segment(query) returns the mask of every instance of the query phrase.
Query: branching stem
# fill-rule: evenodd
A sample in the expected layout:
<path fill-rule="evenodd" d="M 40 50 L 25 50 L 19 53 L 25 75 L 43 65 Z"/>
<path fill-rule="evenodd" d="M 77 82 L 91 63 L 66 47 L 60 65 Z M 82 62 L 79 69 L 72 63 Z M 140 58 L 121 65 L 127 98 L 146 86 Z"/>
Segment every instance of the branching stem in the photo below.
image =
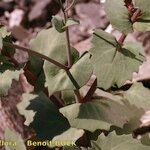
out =
<path fill-rule="evenodd" d="M 71 46 L 70 41 L 69 30 L 67 26 L 66 28 L 66 32 L 67 48 L 67 54 L 68 64 L 68 68 L 71 68 L 73 64 L 72 56 L 71 51 Z M 72 82 L 76 89 L 75 91 L 74 89 L 74 92 L 78 100 L 78 102 L 82 103 L 82 98 L 80 94 L 80 90 L 79 92 L 80 87 L 74 78 L 69 70 L 66 71 L 66 72 L 68 76 Z M 66 0 L 66 8 L 67 6 L 68 8 L 67 7 L 66 11 L 63 5 L 61 0 L 58 1 L 60 1 L 60 5 L 62 9 L 64 16 L 64 21 L 66 24 L 68 17 L 68 10 L 71 8 L 75 1 L 73 0 L 73 2 L 69 7 L 68 6 L 68 0 Z"/>

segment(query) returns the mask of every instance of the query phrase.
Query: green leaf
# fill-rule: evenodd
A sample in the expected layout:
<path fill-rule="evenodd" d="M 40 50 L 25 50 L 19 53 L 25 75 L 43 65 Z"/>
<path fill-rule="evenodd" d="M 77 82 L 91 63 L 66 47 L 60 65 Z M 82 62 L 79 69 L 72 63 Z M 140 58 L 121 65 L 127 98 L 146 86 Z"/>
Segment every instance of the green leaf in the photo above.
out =
<path fill-rule="evenodd" d="M 13 79 L 18 80 L 19 79 L 19 75 L 24 72 L 23 71 L 23 70 L 18 71 L 14 71 L 6 70 L 5 72 L 1 73 L 0 74 L 0 96 L 4 96 L 7 95 L 9 89 L 10 89 L 12 82 Z"/>
<path fill-rule="evenodd" d="M 75 20 L 71 18 L 69 18 L 66 23 L 64 27 L 62 28 L 64 28 L 75 25 L 79 25 L 79 21 Z"/>
<path fill-rule="evenodd" d="M 150 21 L 148 22 L 141 21 L 140 23 L 140 20 L 138 21 L 133 24 L 133 26 L 137 31 L 146 32 L 146 31 L 150 31 Z"/>
<path fill-rule="evenodd" d="M 142 63 L 144 59 L 144 57 L 140 54 L 141 50 L 141 46 L 138 47 L 137 44 L 132 43 L 127 43 L 122 47 L 118 44 L 113 36 L 101 30 L 97 30 L 94 34 L 93 39 L 93 47 L 90 51 L 92 55 L 91 61 L 94 67 L 94 73 L 97 77 L 98 81 L 98 87 L 100 87 L 106 90 L 113 86 L 118 85 L 116 86 L 120 87 L 124 84 L 126 80 L 131 80 L 133 72 L 137 72 L 139 67 Z"/>
<path fill-rule="evenodd" d="M 56 136 L 51 140 L 54 141 L 67 141 L 76 142 L 82 135 L 83 137 L 84 131 L 85 130 L 79 129 L 71 128 L 69 129 L 61 134 L 61 135 Z"/>
<path fill-rule="evenodd" d="M 49 62 L 45 62 L 44 67 L 44 69 L 46 77 L 46 86 L 48 86 L 49 93 L 50 95 L 54 93 L 55 92 L 65 90 L 74 90 L 76 89 L 72 82 L 71 81 L 67 74 L 63 69 L 59 69 L 59 68 L 53 65 L 48 63 Z M 90 62 L 90 55 L 87 53 L 83 56 L 71 67 L 70 72 L 74 78 L 77 82 L 80 87 L 81 87 L 87 83 L 87 82 L 90 78 L 93 72 L 92 70 L 92 66 Z M 54 55 L 56 59 L 63 59 L 63 55 L 61 55 L 59 56 L 54 53 L 55 54 L 51 54 L 51 56 Z M 55 52 L 57 52 L 56 50 Z M 64 55 L 66 55 L 65 53 Z"/>
<path fill-rule="evenodd" d="M 67 64 L 67 60 L 66 45 L 65 33 L 60 33 L 58 32 L 53 28 L 50 29 L 41 31 L 37 36 L 36 38 L 31 41 L 31 48 L 36 51 L 50 57 L 51 58 L 65 65 Z M 44 70 L 46 78 L 46 82 L 45 86 L 48 86 L 49 94 L 50 95 L 57 91 L 69 89 L 75 89 L 73 85 L 65 71 L 54 65 L 46 61 L 44 63 Z M 92 65 L 90 63 L 90 55 L 86 54 L 83 56 L 77 61 L 78 53 L 76 50 L 72 49 L 72 58 L 74 63 L 75 63 L 70 70 L 73 76 L 80 86 L 83 86 L 89 79 L 93 71 Z M 30 59 L 31 66 L 31 70 L 37 75 L 41 72 L 41 69 L 43 65 L 43 60 L 40 59 L 32 56 Z"/>
<path fill-rule="evenodd" d="M 50 140 L 56 136 L 61 134 L 69 129 L 70 129 L 70 127 L 69 123 L 66 118 L 65 119 L 56 107 L 45 94 L 41 93 L 39 95 L 29 94 L 23 94 L 23 98 L 22 102 L 17 105 L 17 107 L 19 111 L 19 113 L 25 117 L 26 120 L 24 124 L 34 129 L 36 133 L 38 138 L 44 140 Z"/>
<path fill-rule="evenodd" d="M 130 33 L 128 32 L 133 32 L 132 24 L 129 18 L 129 13 L 125 5 L 124 0 L 107 0 L 105 4 L 105 8 L 107 16 L 109 20 L 113 27 L 122 32 L 126 34 Z"/>
<path fill-rule="evenodd" d="M 61 33 L 65 31 L 63 28 L 65 24 L 64 23 L 63 19 L 57 16 L 53 16 L 52 21 L 53 28 L 54 26 L 56 30 Z"/>
<path fill-rule="evenodd" d="M 143 14 L 139 17 L 141 18 L 139 19 L 146 20 L 150 21 L 150 11 L 149 7 L 150 5 L 150 1 L 148 0 L 133 0 L 134 2 L 135 7 L 137 7 L 141 10 L 141 14 Z"/>
<path fill-rule="evenodd" d="M 143 32 L 150 31 L 150 8 L 149 10 L 150 1 L 148 0 L 141 0 L 143 1 L 139 0 L 134 0 L 134 4 L 136 8 L 137 7 L 141 10 L 141 14 L 143 14 L 138 18 L 137 22 L 134 23 L 133 26 L 137 31 L 141 31 Z"/>
<path fill-rule="evenodd" d="M 149 150 L 150 147 L 148 146 L 142 145 L 139 140 L 133 139 L 131 134 L 129 135 L 127 135 L 117 136 L 114 131 L 107 136 L 105 136 L 102 134 L 100 135 L 97 141 L 92 141 L 92 150 Z"/>
<path fill-rule="evenodd" d="M 26 148 L 23 140 L 20 135 L 19 135 L 13 131 L 9 129 L 6 129 L 5 132 L 5 136 L 4 134 L 5 138 L 5 141 L 11 142 L 13 143 L 7 146 L 5 146 L 5 149 L 8 150 L 26 150 Z"/>
<path fill-rule="evenodd" d="M 143 108 L 145 111 L 150 110 L 150 99 L 149 101 L 150 95 L 150 91 L 149 89 L 144 87 L 142 83 L 134 83 L 130 89 L 124 93 L 124 98 L 128 100 L 130 103 L 130 104 L 134 105 L 139 108 Z"/>
<path fill-rule="evenodd" d="M 77 103 L 61 108 L 60 111 L 69 121 L 70 125 L 75 128 L 84 129 L 92 132 L 98 129 L 110 130 L 110 126 L 114 125 L 122 128 L 124 124 L 128 122 L 130 120 L 129 115 L 130 114 L 132 110 L 130 110 L 128 105 L 122 103 L 107 99 L 99 99 L 101 100 L 96 100 L 82 104 Z"/>
<path fill-rule="evenodd" d="M 113 130 L 115 129 L 118 135 L 119 134 L 124 134 L 122 133 L 127 134 L 132 133 L 135 129 L 139 128 L 141 124 L 140 120 L 142 116 L 143 114 L 144 116 L 145 111 L 146 111 L 150 110 L 150 103 L 149 99 L 150 95 L 150 90 L 144 87 L 142 83 L 134 83 L 129 90 L 126 91 L 122 93 L 123 95 L 123 99 L 125 99 L 128 103 L 129 101 L 129 104 L 134 106 L 139 109 L 136 110 L 136 109 L 132 112 L 131 116 L 133 116 L 131 120 L 126 124 L 125 124 L 123 129 L 121 129 L 114 127 L 111 129 Z"/>

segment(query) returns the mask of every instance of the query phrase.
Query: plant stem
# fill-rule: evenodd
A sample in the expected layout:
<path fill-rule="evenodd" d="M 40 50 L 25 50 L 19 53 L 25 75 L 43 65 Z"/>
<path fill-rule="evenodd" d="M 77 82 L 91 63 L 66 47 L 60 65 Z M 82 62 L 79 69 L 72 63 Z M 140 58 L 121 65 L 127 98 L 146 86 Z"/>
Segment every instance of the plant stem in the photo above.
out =
<path fill-rule="evenodd" d="M 69 70 L 65 72 L 67 73 L 67 74 L 74 86 L 75 86 L 76 90 L 74 90 L 74 92 L 77 98 L 79 103 L 80 103 L 84 102 L 82 100 L 82 96 L 81 96 L 79 91 L 80 87 L 74 78 Z"/>
<path fill-rule="evenodd" d="M 66 33 L 67 47 L 67 55 L 68 63 L 68 67 L 71 68 L 73 64 L 71 52 L 71 48 L 70 41 L 69 30 L 67 26 L 66 29 Z M 63 5 L 61 0 L 60 0 L 60 4 L 64 15 L 64 20 L 66 24 L 68 17 L 68 13 L 65 9 Z M 68 4 L 68 0 L 67 1 L 67 6 Z"/>
<path fill-rule="evenodd" d="M 139 9 L 137 9 L 133 14 L 131 17 L 131 20 L 132 24 L 136 22 L 141 13 L 141 10 Z M 126 5 L 129 11 L 129 13 L 132 13 L 132 11 L 136 10 L 135 9 L 133 5 L 132 0 L 127 1 L 129 0 L 124 1 L 126 2 Z M 127 36 L 126 34 L 122 33 L 122 34 L 118 41 L 121 46 L 124 42 Z M 130 10 L 131 8 L 131 11 Z"/>
<path fill-rule="evenodd" d="M 70 69 L 66 66 L 48 57 L 44 55 L 32 50 L 18 45 L 9 43 L 8 42 L 4 42 L 4 46 L 5 45 L 11 48 L 12 48 L 12 47 L 17 49 L 20 50 L 27 52 L 30 54 L 38 57 L 48 61 L 49 62 L 61 68 L 61 69 L 68 70 Z"/>
<path fill-rule="evenodd" d="M 67 54 L 68 64 L 68 68 L 71 68 L 73 64 L 71 50 L 70 40 L 69 31 L 68 27 L 66 27 L 66 32 L 65 30 L 66 34 L 67 46 Z M 80 87 L 74 78 L 69 70 L 66 71 L 66 72 L 68 76 L 72 82 L 76 89 L 75 91 L 74 89 L 74 92 L 78 100 L 78 102 L 82 103 L 82 96 L 80 94 L 80 90 L 79 92 Z M 63 5 L 61 0 L 58 1 L 60 1 L 60 5 L 62 9 L 64 16 L 64 20 L 66 24 L 68 17 L 68 13 L 67 11 L 72 7 L 72 3 L 70 8 L 69 6 L 68 8 L 68 0 L 66 0 L 67 5 L 68 9 L 67 7 L 66 11 Z M 74 4 L 74 1 L 73 2 Z"/>
<path fill-rule="evenodd" d="M 72 0 L 72 4 L 71 2 L 70 6 L 68 6 L 65 10 L 66 12 L 74 6 L 76 0 Z"/>
<path fill-rule="evenodd" d="M 135 23 L 140 15 L 141 14 L 141 10 L 139 9 L 137 9 L 131 18 L 132 23 Z"/>
<path fill-rule="evenodd" d="M 126 34 L 122 33 L 122 34 L 118 41 L 121 46 L 124 42 L 127 36 Z"/>

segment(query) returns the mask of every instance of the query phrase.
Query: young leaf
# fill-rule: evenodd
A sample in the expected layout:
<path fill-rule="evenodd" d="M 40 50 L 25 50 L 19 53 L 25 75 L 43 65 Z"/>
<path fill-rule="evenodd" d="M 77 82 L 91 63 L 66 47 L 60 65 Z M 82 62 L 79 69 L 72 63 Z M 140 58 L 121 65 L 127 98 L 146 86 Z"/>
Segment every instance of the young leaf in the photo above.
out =
<path fill-rule="evenodd" d="M 61 33 L 65 31 L 63 28 L 65 24 L 64 23 L 63 19 L 57 16 L 53 16 L 52 21 L 53 28 L 54 26 L 56 30 Z"/>
<path fill-rule="evenodd" d="M 84 129 L 93 132 L 98 129 L 110 130 L 110 126 L 114 125 L 122 128 L 124 124 L 128 122 L 130 119 L 130 115 L 131 111 L 134 111 L 132 109 L 130 110 L 128 105 L 108 99 L 102 99 L 98 100 L 94 100 L 94 101 L 81 104 L 78 103 L 70 105 L 60 109 L 60 112 L 68 119 L 71 126 L 75 128 Z"/>
<path fill-rule="evenodd" d="M 133 72 L 139 71 L 138 70 L 139 66 L 142 64 L 144 57 L 140 54 L 141 50 L 141 46 L 137 47 L 137 44 L 132 44 L 128 43 L 126 44 L 122 47 L 118 44 L 113 36 L 101 30 L 97 30 L 94 34 L 93 39 L 93 47 L 90 51 L 92 55 L 91 61 L 94 67 L 94 73 L 97 77 L 98 83 L 98 87 L 100 87 L 106 90 L 113 86 L 118 85 L 116 86 L 120 87 L 124 84 L 126 80 L 131 80 Z"/>
<path fill-rule="evenodd" d="M 62 28 L 64 28 L 75 25 L 79 25 L 79 21 L 75 20 L 71 18 L 69 18 L 66 23 L 64 27 Z"/>
<path fill-rule="evenodd" d="M 137 139 L 133 139 L 131 134 L 129 135 L 123 135 L 119 136 L 114 132 L 111 133 L 107 136 L 106 136 L 102 134 L 99 137 L 97 141 L 93 141 L 91 142 L 92 144 L 92 150 L 149 150 L 150 147 L 148 146 L 142 145 Z"/>
<path fill-rule="evenodd" d="M 105 8 L 107 16 L 110 22 L 113 26 L 113 27 L 122 32 L 126 34 L 131 33 L 129 32 L 133 32 L 132 24 L 129 18 L 129 13 L 125 5 L 124 0 L 107 0 L 105 4 Z"/>
<path fill-rule="evenodd" d="M 4 134 L 5 140 L 5 141 L 10 142 L 12 142 L 12 144 L 7 146 L 6 144 L 5 148 L 7 150 L 26 150 L 26 148 L 23 140 L 20 135 L 19 135 L 13 131 L 9 130 L 11 129 L 6 129 L 5 132 L 5 136 Z"/>
<path fill-rule="evenodd" d="M 38 138 L 44 140 L 49 140 L 55 137 L 56 136 L 61 134 L 69 129 L 70 129 L 70 127 L 69 123 L 66 118 L 65 119 L 56 107 L 45 94 L 41 93 L 39 95 L 29 94 L 25 94 L 24 93 L 22 102 L 17 105 L 18 110 L 21 115 L 24 115 L 25 119 L 26 119 L 25 124 L 26 125 L 34 129 L 36 133 Z"/>
<path fill-rule="evenodd" d="M 9 89 L 10 89 L 12 82 L 13 79 L 18 80 L 19 79 L 19 75 L 24 72 L 23 71 L 23 70 L 18 71 L 14 71 L 6 70 L 5 72 L 1 73 L 0 74 L 0 96 L 4 96 L 7 95 Z"/>

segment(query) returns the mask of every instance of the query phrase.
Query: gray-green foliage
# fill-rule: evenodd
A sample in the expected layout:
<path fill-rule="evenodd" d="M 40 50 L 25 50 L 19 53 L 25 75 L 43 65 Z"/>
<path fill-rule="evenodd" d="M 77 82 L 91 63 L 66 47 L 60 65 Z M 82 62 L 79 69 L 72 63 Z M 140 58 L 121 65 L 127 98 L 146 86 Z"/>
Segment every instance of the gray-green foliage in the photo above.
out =
<path fill-rule="evenodd" d="M 127 34 L 133 31 L 133 29 L 132 24 L 129 18 L 129 13 L 124 3 L 124 0 L 106 0 L 105 8 L 107 15 L 108 18 L 110 22 L 114 27 L 115 28 L 120 31 L 125 32 L 123 33 Z"/>
<path fill-rule="evenodd" d="M 92 56 L 91 60 L 94 68 L 94 74 L 97 76 L 98 80 L 98 87 L 100 87 L 106 90 L 113 86 L 117 85 L 119 87 L 123 86 L 126 80 L 131 80 L 133 72 L 137 72 L 139 68 L 139 65 L 142 64 L 144 58 L 141 53 L 140 55 L 141 47 L 140 45 L 138 48 L 136 44 L 130 44 L 126 43 L 122 48 L 112 35 L 105 32 L 101 30 L 96 30 L 94 33 L 92 43 L 93 43 L 93 47 L 90 51 L 92 55 Z"/>
<path fill-rule="evenodd" d="M 67 62 L 66 44 L 65 33 L 60 33 L 58 32 L 53 28 L 46 30 L 40 32 L 35 39 L 31 41 L 31 47 L 32 49 L 41 53 L 65 65 Z M 75 88 L 67 74 L 66 71 L 60 68 L 55 65 L 50 63 L 46 60 L 43 67 L 46 79 L 46 81 L 45 86 L 48 87 L 49 95 L 51 95 L 56 92 L 59 91 L 65 90 L 76 89 Z M 74 63 L 70 70 L 71 73 L 74 79 L 76 80 L 80 87 L 82 87 L 89 80 L 91 75 L 92 75 L 93 70 L 92 66 L 90 62 L 90 55 L 87 53 L 83 55 L 83 56 L 79 58 L 78 53 L 76 50 L 72 49 L 72 58 Z M 33 59 L 33 57 L 30 59 L 32 70 L 36 70 L 33 72 L 37 72 L 37 67 L 40 69 L 43 64 L 43 61 L 38 58 L 34 57 Z"/>
<path fill-rule="evenodd" d="M 65 70 L 44 59 L 40 57 L 29 55 L 29 62 L 27 65 L 30 73 L 35 77 L 35 81 L 28 80 L 34 85 L 34 93 L 26 93 L 22 95 L 22 101 L 17 105 L 18 111 L 25 119 L 24 124 L 35 131 L 37 140 L 65 140 L 71 140 L 77 143 L 77 146 L 86 145 L 91 146 L 91 149 L 98 150 L 149 150 L 149 134 L 143 136 L 141 140 L 133 139 L 131 135 L 133 131 L 141 126 L 140 118 L 145 112 L 150 110 L 150 90 L 142 85 L 142 83 L 131 83 L 134 85 L 126 86 L 125 84 L 127 80 L 132 80 L 132 76 L 133 72 L 138 72 L 139 67 L 144 61 L 143 47 L 139 44 L 135 43 L 128 43 L 117 41 L 115 37 L 99 29 L 93 33 L 92 48 L 81 56 L 77 50 L 71 47 L 71 58 L 73 63 L 71 67 Z M 55 16 L 52 20 L 53 27 L 49 29 L 45 29 L 38 33 L 36 37 L 30 41 L 30 48 L 34 51 L 50 58 L 67 67 L 68 63 L 66 29 L 73 25 L 79 24 L 72 19 L 65 20 Z M 131 18 L 133 14 L 128 10 L 124 0 L 107 0 L 105 5 L 106 15 L 113 27 L 126 35 L 134 30 L 146 31 L 150 31 L 150 8 L 149 10 L 150 0 L 133 0 L 134 7 L 141 10 L 141 14 L 137 16 L 133 22 Z M 10 42 L 9 34 L 5 27 L 0 27 L 0 49 L 4 49 L 0 53 L 0 97 L 7 95 L 12 83 L 13 79 L 19 80 L 19 75 L 24 71 L 15 69 L 15 67 L 8 56 L 12 56 L 14 53 L 10 47 L 7 47 L 7 42 Z M 26 150 L 24 142 L 19 135 L 17 135 L 10 130 L 6 130 L 5 135 L 5 140 L 17 140 L 19 143 L 15 150 Z M 89 83 L 88 81 L 94 73 L 97 78 L 97 85 L 94 87 L 91 86 L 91 79 Z M 59 109 L 55 104 L 57 99 L 63 106 Z M 14 150 L 14 147 L 7 146 L 6 150 Z M 51 96 L 54 96 L 58 94 L 54 102 Z M 81 97 L 77 96 L 77 91 L 81 93 Z M 108 134 L 105 137 L 102 132 Z M 7 58 L 5 55 L 6 51 L 8 55 Z M 122 90 L 122 86 L 124 86 L 125 90 Z M 96 140 L 98 141 L 90 141 L 92 139 Z M 84 99 L 84 103 L 80 102 Z M 86 100 L 85 95 L 88 97 Z"/>

